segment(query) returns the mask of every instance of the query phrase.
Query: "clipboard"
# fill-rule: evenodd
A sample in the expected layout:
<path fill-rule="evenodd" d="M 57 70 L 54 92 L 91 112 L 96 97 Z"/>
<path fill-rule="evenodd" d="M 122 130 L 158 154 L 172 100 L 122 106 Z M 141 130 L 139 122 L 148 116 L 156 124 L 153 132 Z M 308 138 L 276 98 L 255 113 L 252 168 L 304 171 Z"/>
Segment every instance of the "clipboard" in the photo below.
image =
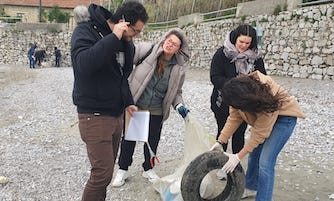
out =
<path fill-rule="evenodd" d="M 149 111 L 136 111 L 132 117 L 127 113 L 126 112 L 125 121 L 125 140 L 131 141 L 135 141 L 148 142 L 149 124 L 149 119 L 150 115 Z"/>

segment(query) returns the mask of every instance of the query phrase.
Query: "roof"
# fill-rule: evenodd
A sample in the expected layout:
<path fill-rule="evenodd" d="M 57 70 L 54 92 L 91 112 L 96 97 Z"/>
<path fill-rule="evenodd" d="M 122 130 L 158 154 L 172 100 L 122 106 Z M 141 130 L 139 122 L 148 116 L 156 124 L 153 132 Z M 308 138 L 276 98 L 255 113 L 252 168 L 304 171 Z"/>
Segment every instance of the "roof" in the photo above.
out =
<path fill-rule="evenodd" d="M 42 7 L 50 7 L 50 8 L 56 5 L 60 7 L 61 8 L 74 8 L 78 5 L 83 5 L 87 6 L 91 3 L 100 4 L 100 2 L 105 3 L 109 2 L 107 1 L 109 0 L 2 0 L 1 1 L 0 5 L 8 5 L 27 6 L 35 6 L 39 7 L 39 5 L 40 1 L 42 2 Z"/>

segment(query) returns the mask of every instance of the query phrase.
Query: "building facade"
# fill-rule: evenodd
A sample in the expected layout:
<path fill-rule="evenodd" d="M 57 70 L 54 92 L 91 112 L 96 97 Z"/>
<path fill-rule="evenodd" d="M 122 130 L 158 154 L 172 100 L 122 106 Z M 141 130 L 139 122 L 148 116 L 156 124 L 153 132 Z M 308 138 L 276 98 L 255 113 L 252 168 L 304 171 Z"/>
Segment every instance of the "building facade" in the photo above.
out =
<path fill-rule="evenodd" d="M 45 12 L 46 12 L 55 6 L 58 6 L 63 12 L 67 12 L 71 14 L 73 9 L 78 5 L 83 5 L 88 6 L 91 2 L 100 5 L 104 5 L 108 4 L 108 0 L 1 0 L 0 4 L 0 8 L 2 8 L 6 14 L 13 18 L 21 18 L 21 22 L 26 23 L 36 23 L 40 22 L 40 8 Z M 73 24 L 73 19 L 71 16 L 70 25 Z"/>

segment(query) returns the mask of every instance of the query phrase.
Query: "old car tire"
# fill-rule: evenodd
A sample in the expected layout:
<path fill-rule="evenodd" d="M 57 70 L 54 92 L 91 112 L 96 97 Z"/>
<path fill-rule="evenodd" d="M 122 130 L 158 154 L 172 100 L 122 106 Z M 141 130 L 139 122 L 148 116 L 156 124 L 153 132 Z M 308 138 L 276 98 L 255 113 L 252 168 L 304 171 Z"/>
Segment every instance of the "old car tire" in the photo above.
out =
<path fill-rule="evenodd" d="M 201 197 L 200 192 L 200 186 L 203 179 L 210 171 L 221 168 L 228 161 L 228 157 L 223 152 L 219 151 L 212 151 L 201 154 L 197 157 L 189 164 L 184 173 L 181 182 L 181 190 L 182 196 L 184 201 L 238 201 L 240 200 L 245 188 L 245 176 L 244 171 L 241 165 L 239 164 L 232 173 L 227 174 L 227 182 L 225 187 L 223 191 L 213 199 L 205 199 Z"/>

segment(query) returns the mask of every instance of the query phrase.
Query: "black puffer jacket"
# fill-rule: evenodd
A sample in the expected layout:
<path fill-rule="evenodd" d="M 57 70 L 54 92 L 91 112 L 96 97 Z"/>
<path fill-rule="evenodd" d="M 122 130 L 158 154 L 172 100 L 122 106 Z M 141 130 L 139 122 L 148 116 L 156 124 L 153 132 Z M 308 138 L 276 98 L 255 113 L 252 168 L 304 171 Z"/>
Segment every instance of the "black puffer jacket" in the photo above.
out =
<path fill-rule="evenodd" d="M 134 46 L 132 42 L 120 40 L 111 31 L 106 21 L 112 14 L 102 7 L 92 4 L 88 8 L 90 20 L 86 21 L 77 22 L 78 24 L 73 33 L 71 41 L 71 56 L 74 73 L 73 103 L 77 106 L 78 113 L 93 113 L 97 112 L 113 116 L 118 116 L 124 112 L 125 107 L 134 104 L 132 96 L 129 87 L 127 79 L 133 68 Z M 124 52 L 125 58 L 125 63 L 123 69 L 116 59 L 120 52 Z"/>

